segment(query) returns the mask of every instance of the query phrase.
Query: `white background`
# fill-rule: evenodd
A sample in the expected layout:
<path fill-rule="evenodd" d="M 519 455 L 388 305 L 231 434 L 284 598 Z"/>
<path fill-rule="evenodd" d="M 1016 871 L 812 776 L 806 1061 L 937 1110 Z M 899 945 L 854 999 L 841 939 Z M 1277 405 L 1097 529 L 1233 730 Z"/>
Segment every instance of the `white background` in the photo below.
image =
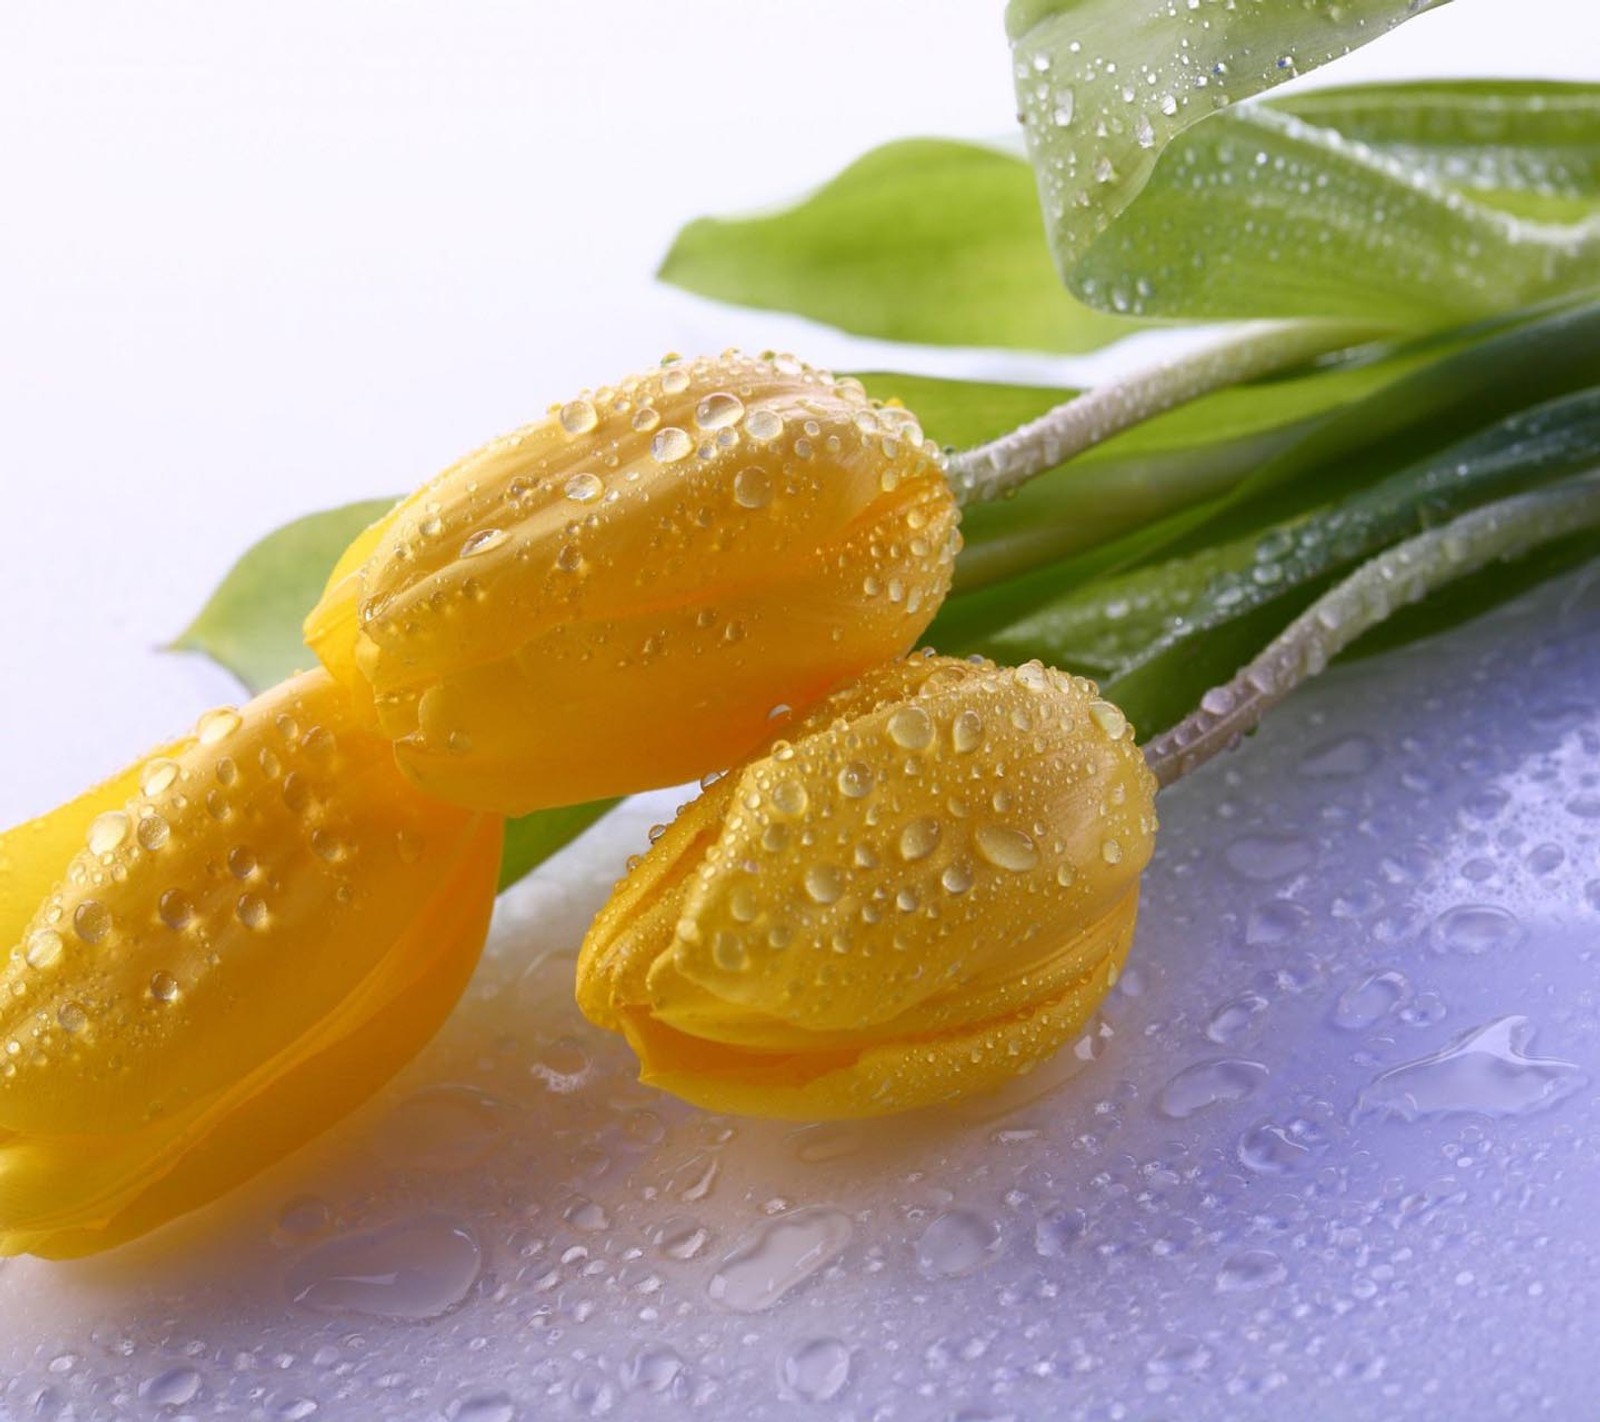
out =
<path fill-rule="evenodd" d="M 540 414 L 551 400 L 644 366 L 665 351 L 789 345 L 820 361 L 848 361 L 850 343 L 777 317 L 726 310 L 654 286 L 650 275 L 678 226 L 693 216 L 778 203 L 821 181 L 874 143 L 912 133 L 986 138 L 1009 131 L 1013 106 L 999 4 L 842 0 L 640 3 L 281 3 L 251 7 L 200 0 L 133 5 L 5 0 L 0 12 L 0 657 L 0 824 L 41 812 L 235 693 L 229 680 L 196 658 L 157 655 L 252 539 L 311 508 L 405 490 L 484 438 Z M 1593 77 L 1597 28 L 1591 0 L 1460 0 L 1315 77 L 1313 82 L 1462 73 Z"/>

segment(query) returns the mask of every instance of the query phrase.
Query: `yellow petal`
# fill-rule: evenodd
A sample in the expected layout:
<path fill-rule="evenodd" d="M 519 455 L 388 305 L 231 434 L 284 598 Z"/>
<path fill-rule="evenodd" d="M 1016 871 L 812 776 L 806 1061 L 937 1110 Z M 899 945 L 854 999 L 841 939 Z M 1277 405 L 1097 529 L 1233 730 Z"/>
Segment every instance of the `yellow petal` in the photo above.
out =
<path fill-rule="evenodd" d="M 996 1090 L 1029 1071 L 1079 1036 L 1120 973 L 1133 937 L 1137 894 L 1117 907 L 1100 967 L 1010 1014 L 922 1038 L 880 1035 L 864 1047 L 776 1052 L 730 1047 L 677 1032 L 643 1012 L 628 1012 L 619 1025 L 641 1061 L 640 1080 L 712 1111 L 794 1120 L 820 1120 L 870 1117 L 935 1106 Z"/>
<path fill-rule="evenodd" d="M 456 464 L 369 531 L 341 564 L 306 628 L 310 643 L 337 678 L 368 687 L 403 770 L 428 792 L 459 803 L 515 813 L 681 781 L 725 766 L 767 737 L 775 709 L 807 704 L 866 668 L 911 647 L 947 591 L 959 535 L 939 453 L 904 411 L 874 409 L 859 387 L 790 362 L 727 357 L 670 366 L 583 398 Z M 626 734 L 619 734 L 618 707 L 630 710 Z"/>
<path fill-rule="evenodd" d="M 389 750 L 324 672 L 294 679 L 241 709 L 208 714 L 193 735 L 76 803 L 0 839 L 7 905 L 44 889 L 27 924 L 4 923 L 13 946 L 0 977 L 0 1252 L 75 1253 L 108 1246 L 205 1202 L 306 1140 L 362 1100 L 430 1037 L 471 973 L 487 926 L 500 853 L 500 822 L 425 800 L 396 772 Z M 42 845 L 58 853 L 52 885 Z"/>
<path fill-rule="evenodd" d="M 1131 934 L 1139 877 L 1154 843 L 1153 782 L 1124 719 L 1088 682 L 1032 665 L 1018 669 L 922 656 L 878 669 L 816 707 L 788 733 L 686 808 L 597 918 L 579 963 L 579 1005 L 595 1021 L 624 1031 L 640 1052 L 647 1076 L 695 1099 L 777 1114 L 835 1111 L 833 1091 L 855 1112 L 944 1098 L 944 1067 L 920 1090 L 888 1075 L 895 1060 L 965 1060 L 998 1032 L 1031 1061 L 1050 1030 L 1075 1031 L 1091 988 L 1096 1001 Z M 961 1076 L 976 1089 L 995 1082 L 970 1061 Z M 696 1072 L 716 1087 L 684 1087 Z"/>

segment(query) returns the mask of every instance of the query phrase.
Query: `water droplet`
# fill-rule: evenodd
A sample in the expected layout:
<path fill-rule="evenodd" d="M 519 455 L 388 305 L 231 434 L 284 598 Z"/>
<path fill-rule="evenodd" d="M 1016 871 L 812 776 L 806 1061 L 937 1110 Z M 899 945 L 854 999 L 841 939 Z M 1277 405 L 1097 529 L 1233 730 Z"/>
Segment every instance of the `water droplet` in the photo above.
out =
<path fill-rule="evenodd" d="M 57 1019 L 62 1028 L 71 1033 L 81 1031 L 87 1024 L 88 1019 L 86 1011 L 80 1002 L 68 1001 L 58 1009 Z"/>
<path fill-rule="evenodd" d="M 597 1233 L 608 1229 L 612 1223 L 609 1213 L 600 1203 L 584 1197 L 578 1197 L 563 1211 L 563 1219 L 577 1230 L 586 1233 Z"/>
<path fill-rule="evenodd" d="M 152 997 L 161 1002 L 171 1002 L 178 997 L 180 989 L 176 978 L 168 972 L 158 971 L 152 977 L 150 983 L 150 992 Z"/>
<path fill-rule="evenodd" d="M 568 435 L 577 436 L 591 432 L 597 427 L 599 420 L 598 411 L 589 399 L 579 398 L 562 405 L 559 415 L 559 421 L 563 429 Z"/>
<path fill-rule="evenodd" d="M 1107 838 L 1101 845 L 1101 855 L 1104 862 L 1110 865 L 1115 865 L 1121 862 L 1123 855 L 1122 847 L 1119 841 Z"/>
<path fill-rule="evenodd" d="M 947 866 L 940 874 L 940 883 L 947 892 L 954 894 L 965 893 L 972 887 L 974 880 L 970 865 L 962 861 L 956 861 Z"/>
<path fill-rule="evenodd" d="M 807 894 L 817 903 L 825 905 L 835 903 L 844 894 L 845 876 L 842 870 L 833 864 L 817 863 L 807 867 L 804 876 L 804 883 Z"/>
<path fill-rule="evenodd" d="M 201 1390 L 202 1380 L 198 1372 L 191 1367 L 177 1367 L 162 1372 L 146 1380 L 139 1388 L 140 1398 L 156 1407 L 179 1407 L 187 1405 L 195 1399 Z"/>
<path fill-rule="evenodd" d="M 1267 1250 L 1247 1250 L 1230 1257 L 1219 1270 L 1216 1280 L 1217 1291 L 1224 1293 L 1250 1292 L 1268 1288 L 1283 1282 L 1287 1277 L 1287 1268 L 1276 1254 Z"/>
<path fill-rule="evenodd" d="M 622 1370 L 622 1381 L 629 1390 L 659 1395 L 668 1392 L 683 1373 L 683 1360 L 673 1349 L 662 1346 L 640 1348 L 636 1351 Z"/>
<path fill-rule="evenodd" d="M 1494 1117 L 1518 1116 L 1548 1108 L 1587 1084 L 1588 1075 L 1575 1064 L 1561 1060 L 1533 1058 L 1525 1053 L 1534 1033 L 1527 1017 L 1507 1016 L 1460 1035 L 1441 1051 L 1385 1071 L 1359 1096 L 1358 1109 L 1411 1121 L 1427 1116 L 1473 1114 Z"/>
<path fill-rule="evenodd" d="M 708 1296 L 733 1311 L 749 1313 L 767 1310 L 839 1257 L 850 1242 L 854 1229 L 848 1216 L 837 1210 L 824 1207 L 807 1207 L 758 1223 L 725 1255 L 708 1286 Z"/>
<path fill-rule="evenodd" d="M 798 816 L 804 814 L 809 804 L 809 796 L 804 786 L 799 780 L 787 777 L 775 781 L 770 793 L 770 800 L 773 807 L 778 813 L 789 816 Z"/>
<path fill-rule="evenodd" d="M 757 409 L 749 414 L 745 422 L 745 434 L 754 441 L 766 443 L 777 439 L 783 431 L 783 421 L 777 413 L 769 409 Z"/>
<path fill-rule="evenodd" d="M 110 931 L 112 918 L 110 911 L 99 900 L 87 899 L 74 910 L 73 921 L 74 932 L 84 943 L 93 944 L 101 942 Z"/>
<path fill-rule="evenodd" d="M 1221 1045 L 1232 1045 L 1244 1040 L 1258 1025 L 1269 1004 L 1267 999 L 1255 993 L 1246 993 L 1229 1000 L 1216 1009 L 1206 1028 L 1207 1038 Z"/>
<path fill-rule="evenodd" d="M 1027 872 L 1037 866 L 1039 856 L 1035 843 L 1027 834 L 1006 826 L 982 825 L 974 833 L 974 841 L 980 855 L 992 865 L 1013 872 Z"/>
<path fill-rule="evenodd" d="M 927 712 L 919 707 L 900 707 L 888 717 L 887 728 L 890 738 L 900 747 L 907 750 L 923 750 L 931 743 L 933 735 L 933 724 Z"/>
<path fill-rule="evenodd" d="M 1001 1236 L 998 1225 L 986 1215 L 968 1208 L 957 1208 L 937 1216 L 923 1231 L 916 1248 L 918 1269 L 927 1278 L 952 1278 L 971 1273 L 991 1261 L 999 1250 Z"/>
<path fill-rule="evenodd" d="M 427 1214 L 376 1230 L 335 1237 L 314 1248 L 291 1268 L 285 1280 L 290 1300 L 319 1312 L 413 1321 L 437 1318 L 464 1302 L 477 1279 L 482 1265 L 481 1249 L 473 1232 L 464 1224 L 442 1214 Z"/>
<path fill-rule="evenodd" d="M 90 852 L 97 855 L 113 853 L 126 839 L 130 829 L 130 821 L 128 815 L 121 811 L 110 811 L 98 815 L 91 823 L 87 836 L 87 846 Z"/>
<path fill-rule="evenodd" d="M 1169 1119 L 1184 1119 L 1212 1106 L 1240 1101 L 1251 1095 L 1268 1079 L 1267 1068 L 1259 1063 L 1239 1059 L 1225 1058 L 1197 1063 L 1176 1073 L 1155 1097 L 1155 1110 Z"/>
<path fill-rule="evenodd" d="M 1371 771 L 1381 758 L 1381 750 L 1377 742 L 1367 735 L 1352 734 L 1314 748 L 1300 761 L 1299 770 L 1302 775 L 1314 779 L 1339 779 L 1359 777 Z"/>
<path fill-rule="evenodd" d="M 1227 846 L 1224 857 L 1230 869 L 1242 879 L 1253 882 L 1269 882 L 1302 872 L 1314 862 L 1316 853 L 1313 843 L 1299 834 L 1243 834 Z"/>
<path fill-rule="evenodd" d="M 827 1402 L 841 1393 L 849 1381 L 851 1366 L 850 1349 L 837 1338 L 817 1338 L 800 1342 L 785 1358 L 782 1365 L 783 1382 L 792 1393 L 803 1400 L 814 1402 Z"/>
<path fill-rule="evenodd" d="M 753 465 L 740 470 L 733 480 L 733 494 L 736 503 L 744 508 L 753 510 L 765 507 L 770 503 L 772 496 L 772 483 L 768 471 Z"/>
<path fill-rule="evenodd" d="M 919 860 L 931 854 L 938 844 L 941 837 L 941 827 L 938 822 L 930 818 L 920 818 L 909 823 L 902 829 L 898 845 L 901 857 L 908 862 Z"/>
<path fill-rule="evenodd" d="M 1096 700 L 1090 703 L 1089 712 L 1098 727 L 1113 741 L 1121 740 L 1128 732 L 1128 723 L 1125 715 L 1116 705 L 1103 700 Z"/>
<path fill-rule="evenodd" d="M 599 498 L 604 490 L 603 480 L 591 472 L 580 472 L 572 476 L 564 483 L 563 490 L 567 499 L 579 503 L 589 503 Z"/>
<path fill-rule="evenodd" d="M 242 722 L 237 712 L 228 707 L 205 712 L 196 723 L 196 737 L 201 745 L 212 746 L 221 742 L 238 730 Z"/>
<path fill-rule="evenodd" d="M 857 760 L 844 765 L 837 774 L 836 782 L 841 793 L 849 798 L 862 798 L 869 794 L 874 782 L 873 773 L 867 765 Z"/>
<path fill-rule="evenodd" d="M 28 938 L 25 953 L 25 959 L 29 966 L 38 969 L 48 968 L 58 962 L 64 949 L 64 942 L 60 934 L 52 929 L 47 928 L 34 931 Z"/>
<path fill-rule="evenodd" d="M 467 558 L 487 554 L 508 541 L 508 535 L 503 529 L 489 528 L 474 533 L 463 542 L 460 551 L 460 557 Z"/>
<path fill-rule="evenodd" d="M 965 754 L 973 752 L 982 744 L 984 736 L 984 724 L 981 716 L 975 711 L 968 709 L 958 713 L 951 724 L 951 738 L 953 749 L 958 753 Z"/>
<path fill-rule="evenodd" d="M 1401 973 L 1392 969 L 1372 973 L 1345 990 L 1336 1002 L 1331 1014 L 1331 1021 L 1341 1029 L 1355 1031 L 1371 1027 L 1408 1000 L 1411 994 L 1410 981 Z"/>
<path fill-rule="evenodd" d="M 1309 1163 L 1315 1150 L 1323 1144 L 1322 1137 L 1311 1132 L 1308 1123 L 1301 1122 L 1290 1128 L 1269 1122 L 1263 1122 L 1250 1127 L 1241 1135 L 1236 1152 L 1241 1163 L 1256 1174 L 1273 1176 L 1289 1174 Z"/>
<path fill-rule="evenodd" d="M 252 930 L 264 930 L 268 924 L 270 915 L 265 901 L 257 895 L 243 894 L 237 900 L 236 913 L 239 923 Z"/>
<path fill-rule="evenodd" d="M 712 949 L 712 958 L 716 966 L 723 971 L 737 973 L 746 971 L 750 965 L 748 951 L 741 940 L 728 933 L 719 933 L 715 938 Z"/>
<path fill-rule="evenodd" d="M 1504 952 L 1517 948 L 1525 934 L 1521 922 L 1506 909 L 1494 905 L 1468 904 L 1455 906 L 1439 916 L 1432 925 L 1431 934 L 1433 944 L 1438 951 L 1476 957 L 1495 952 Z"/>
<path fill-rule="evenodd" d="M 175 781 L 179 773 L 179 767 L 176 762 L 165 758 L 157 758 L 148 762 L 140 771 L 140 790 L 143 795 L 153 798 L 165 792 Z"/>
<path fill-rule="evenodd" d="M 1035 1225 L 1034 1244 L 1037 1254 L 1047 1258 L 1062 1257 L 1077 1247 L 1087 1231 L 1087 1217 L 1081 1209 L 1063 1207 L 1052 1210 L 1041 1216 Z"/>
<path fill-rule="evenodd" d="M 146 814 L 139 820 L 136 831 L 136 836 L 141 847 L 148 852 L 157 852 L 166 845 L 170 837 L 170 827 L 165 818 L 156 814 Z"/>
<path fill-rule="evenodd" d="M 683 429 L 669 425 L 657 431 L 652 438 L 650 445 L 651 456 L 659 463 L 667 464 L 679 462 L 693 453 L 695 446 L 693 438 Z"/>
<path fill-rule="evenodd" d="M 698 427 L 705 430 L 719 430 L 733 426 L 744 416 L 745 406 L 735 395 L 721 391 L 709 394 L 698 403 L 695 412 L 695 421 Z"/>

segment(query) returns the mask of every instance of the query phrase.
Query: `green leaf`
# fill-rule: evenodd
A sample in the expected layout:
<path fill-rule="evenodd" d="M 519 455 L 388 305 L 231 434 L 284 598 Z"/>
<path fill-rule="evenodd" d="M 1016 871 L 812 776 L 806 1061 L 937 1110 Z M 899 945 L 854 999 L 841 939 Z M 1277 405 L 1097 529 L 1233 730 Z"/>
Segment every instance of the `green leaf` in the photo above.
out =
<path fill-rule="evenodd" d="M 1254 316 L 1368 319 L 1398 327 L 1435 327 L 1546 300 L 1600 283 L 1600 225 L 1535 222 L 1469 197 L 1384 153 L 1270 106 L 1219 115 L 1183 136 L 1162 157 L 1139 197 L 1086 249 L 1075 248 L 1069 283 L 1087 302 L 1141 315 L 1213 320 Z"/>
<path fill-rule="evenodd" d="M 190 625 L 170 644 L 170 649 L 203 653 L 233 673 L 254 694 L 315 662 L 301 636 L 301 623 L 319 599 L 331 568 L 353 538 L 392 507 L 392 499 L 357 503 L 303 517 L 266 536 L 241 557 Z"/>
<path fill-rule="evenodd" d="M 1167 144 L 1214 113 L 1335 59 L 1427 9 L 1438 0 L 1305 0 L 1199 0 L 1177 5 L 1155 0 L 1010 0 L 1006 14 L 1020 114 L 1057 263 L 1069 281 L 1090 247 L 1145 189 Z"/>
<path fill-rule="evenodd" d="M 1280 449 L 1247 471 L 1228 494 L 1176 510 L 1115 538 L 1072 552 L 1036 567 L 1030 557 L 989 585 L 969 586 L 946 602 L 928 635 L 932 644 L 951 652 L 993 650 L 1006 630 L 1044 607 L 1111 574 L 1234 541 L 1305 512 L 1337 494 L 1353 492 L 1421 459 L 1500 417 L 1600 381 L 1600 302 L 1547 312 L 1520 313 L 1517 318 L 1426 339 L 1396 352 L 1393 379 L 1377 379 L 1369 389 L 1308 419 Z M 1076 462 L 1035 482 L 1056 487 L 1068 500 L 1081 464 Z M 1034 537 L 1070 524 L 1076 513 L 1064 505 L 1058 513 L 1033 520 Z M 1164 417 L 1202 419 L 1207 400 Z M 1110 440 L 1094 454 L 1108 457 L 1116 443 Z M 1382 364 L 1368 368 L 1369 377 L 1385 374 Z M 1038 497 L 1026 488 L 1016 502 Z"/>
<path fill-rule="evenodd" d="M 552 808 L 507 821 L 498 888 L 503 890 L 523 878 L 541 863 L 570 842 L 620 802 L 615 798 L 588 803 Z"/>
<path fill-rule="evenodd" d="M 1329 128 L 1483 204 L 1536 220 L 1563 223 L 1584 220 L 1600 203 L 1600 85 L 1548 81 L 1474 80 L 1462 81 L 1364 85 L 1315 91 L 1269 103 L 1317 127 Z"/>
<path fill-rule="evenodd" d="M 1522 411 L 1354 493 L 1328 499 L 1326 487 L 1315 509 L 1250 535 L 1117 576 L 1099 579 L 1037 608 L 977 648 L 1009 663 L 1035 656 L 1099 677 L 1103 689 L 1145 733 L 1159 731 L 1187 714 L 1207 688 L 1225 681 L 1331 582 L 1377 552 L 1435 522 L 1478 504 L 1593 469 L 1600 446 L 1599 386 Z"/>
<path fill-rule="evenodd" d="M 1224 389 L 1132 428 L 1038 478 L 1004 500 L 967 507 L 963 520 L 965 548 L 957 566 L 956 590 L 962 593 L 1112 540 L 1154 520 L 1220 496 L 1296 440 L 1313 419 L 1369 393 L 1442 356 L 1447 346 L 1430 341 L 1368 352 L 1285 376 Z M 857 376 L 875 398 L 897 399 L 914 411 L 930 436 L 947 447 L 971 447 L 1032 420 L 1078 393 L 1068 389 L 959 381 L 870 371 Z"/>
<path fill-rule="evenodd" d="M 1063 291 L 1040 237 L 1041 218 L 1032 175 L 1021 157 L 980 145 L 936 140 L 908 140 L 872 150 L 807 199 L 775 214 L 745 218 L 701 218 L 682 229 L 659 270 L 662 280 L 715 299 L 762 309 L 793 312 L 859 335 L 909 342 L 1074 352 L 1094 349 L 1140 328 L 1140 323 L 1089 309 Z"/>

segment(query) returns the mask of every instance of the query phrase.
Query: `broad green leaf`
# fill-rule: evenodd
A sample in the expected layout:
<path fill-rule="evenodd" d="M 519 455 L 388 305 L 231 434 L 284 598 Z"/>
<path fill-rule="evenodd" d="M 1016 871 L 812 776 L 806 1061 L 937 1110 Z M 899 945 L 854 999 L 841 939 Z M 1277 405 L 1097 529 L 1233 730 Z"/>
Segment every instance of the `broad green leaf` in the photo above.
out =
<path fill-rule="evenodd" d="M 1277 378 L 1224 389 L 1132 428 L 1035 480 L 1005 500 L 968 507 L 962 520 L 966 546 L 957 566 L 957 592 L 973 589 L 1107 541 L 1175 511 L 1218 497 L 1295 441 L 1313 419 L 1373 391 L 1442 356 L 1444 345 L 1430 340 L 1391 350 L 1355 353 L 1348 358 Z M 1038 417 L 1076 392 L 1064 389 L 957 381 L 872 371 L 858 376 L 874 397 L 899 400 L 917 414 L 924 429 L 941 444 L 957 448 L 974 446 Z"/>
<path fill-rule="evenodd" d="M 620 802 L 616 798 L 545 810 L 507 821 L 499 882 L 502 890 L 517 882 L 550 856 L 570 842 Z"/>
<path fill-rule="evenodd" d="M 793 312 L 856 334 L 908 342 L 1073 352 L 1094 349 L 1139 328 L 1139 323 L 1086 308 L 1062 289 L 1041 236 L 1040 210 L 1031 173 L 1021 157 L 985 146 L 937 140 L 907 140 L 873 150 L 799 204 L 765 217 L 699 219 L 681 230 L 658 273 L 667 282 L 718 300 L 764 309 Z"/>
<path fill-rule="evenodd" d="M 1437 353 L 1357 397 L 1313 416 L 1286 447 L 1257 466 L 1228 494 L 1176 512 L 1098 545 L 988 586 L 973 587 L 948 601 L 928 634 L 934 645 L 951 652 L 990 649 L 1005 630 L 1072 591 L 1117 572 L 1228 543 L 1309 510 L 1337 493 L 1351 493 L 1415 462 L 1496 419 L 1600 381 L 1600 302 L 1546 312 L 1522 313 L 1519 318 L 1424 341 L 1409 349 L 1414 357 Z M 1068 488 L 1077 464 L 1037 481 Z M 1187 409 L 1197 418 L 1204 401 Z"/>
<path fill-rule="evenodd" d="M 1600 448 L 1600 388 L 1592 388 L 1519 413 L 1353 494 L 1322 501 L 1315 509 L 1249 536 L 1125 574 L 1095 581 L 1035 610 L 986 642 L 980 649 L 1007 662 L 1038 656 L 1100 678 L 1103 690 L 1147 734 L 1181 719 L 1208 687 L 1225 681 L 1332 581 L 1381 549 L 1472 506 L 1594 468 Z"/>
<path fill-rule="evenodd" d="M 1336 59 L 1434 5 L 1438 0 L 1134 0 L 1011 0 L 1006 12 L 1018 105 L 1051 240 L 1061 272 L 1070 281 L 1091 246 L 1130 205 L 1151 179 L 1163 150 L 1178 136 L 1218 111 Z"/>
<path fill-rule="evenodd" d="M 1269 102 L 1316 127 L 1329 128 L 1479 202 L 1525 217 L 1548 222 L 1574 222 L 1593 214 L 1600 205 L 1600 85 L 1548 81 L 1474 80 L 1464 81 L 1364 85 L 1322 90 Z"/>
<path fill-rule="evenodd" d="M 233 673 L 254 694 L 313 664 L 300 632 L 303 620 L 318 600 L 334 563 L 354 537 L 392 507 L 392 499 L 356 503 L 306 516 L 273 532 L 251 547 L 232 568 L 190 625 L 170 645 L 170 649 L 203 653 Z"/>
<path fill-rule="evenodd" d="M 1258 106 L 1217 116 L 1186 134 L 1165 152 L 1139 197 L 1076 259 L 1069 276 L 1073 289 L 1091 303 L 1134 314 L 1214 320 L 1253 316 L 1367 319 L 1403 328 L 1444 325 L 1573 293 L 1600 283 L 1600 224 L 1536 222 L 1464 195 L 1394 157 L 1272 107 Z"/>

